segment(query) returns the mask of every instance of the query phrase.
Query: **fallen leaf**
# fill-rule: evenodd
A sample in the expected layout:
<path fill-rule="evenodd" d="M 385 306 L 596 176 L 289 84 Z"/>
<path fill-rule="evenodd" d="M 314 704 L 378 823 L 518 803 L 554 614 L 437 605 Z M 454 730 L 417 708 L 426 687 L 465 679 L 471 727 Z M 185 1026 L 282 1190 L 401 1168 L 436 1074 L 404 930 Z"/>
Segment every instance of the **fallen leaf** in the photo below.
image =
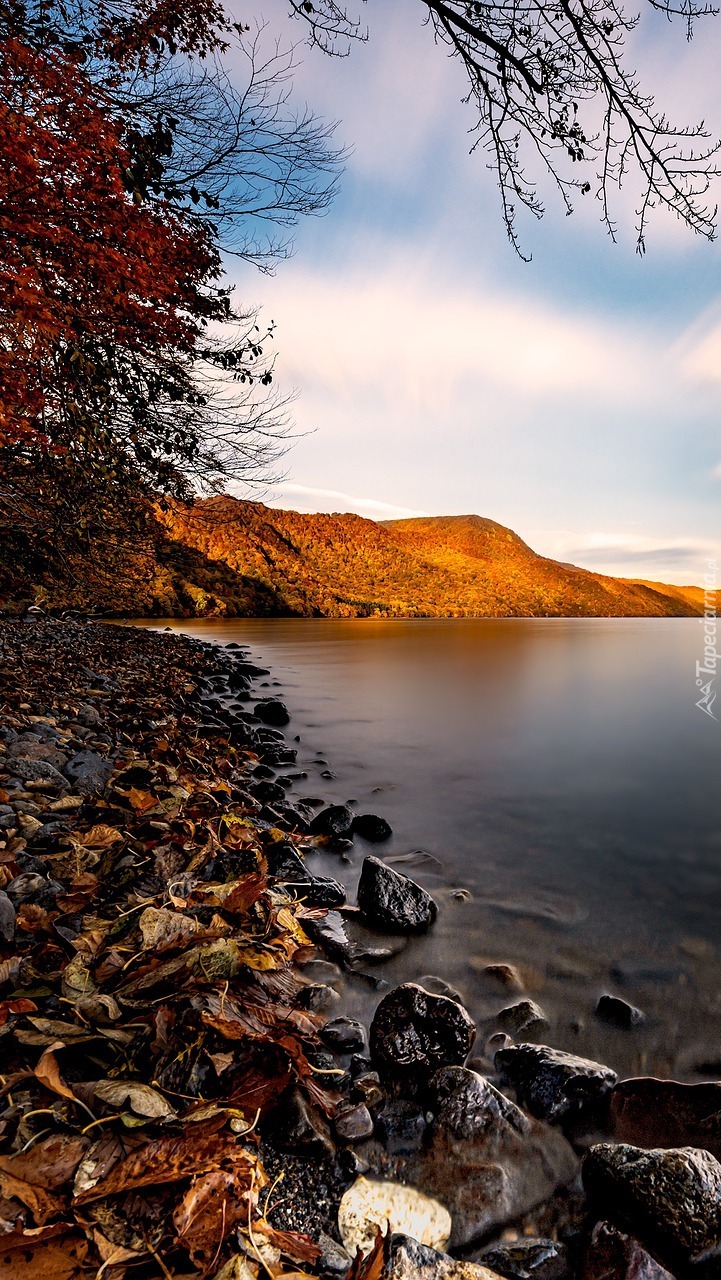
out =
<path fill-rule="evenodd" d="M 137 1115 L 154 1119 L 164 1119 L 176 1116 L 175 1110 L 158 1091 L 142 1083 L 131 1081 L 109 1080 L 95 1083 L 92 1087 L 93 1096 L 110 1105 L 121 1108 L 127 1104 Z"/>
<path fill-rule="evenodd" d="M 242 1165 L 249 1155 L 239 1144 L 234 1135 L 214 1132 L 200 1136 L 194 1129 L 191 1133 L 169 1138 L 162 1138 L 145 1144 L 112 1168 L 109 1174 L 91 1188 L 75 1197 L 75 1204 L 83 1204 L 91 1200 L 146 1186 L 162 1185 L 211 1171 L 226 1162 Z"/>
<path fill-rule="evenodd" d="M 249 1198 L 253 1185 L 253 1175 L 256 1163 L 249 1153 L 247 1167 L 231 1171 L 215 1169 L 196 1178 L 181 1200 L 173 1215 L 173 1225 L 179 1241 L 197 1263 L 207 1263 L 217 1255 L 221 1243 L 240 1221 L 247 1221 L 250 1211 Z"/>
<path fill-rule="evenodd" d="M 0 1190 L 5 1197 L 17 1199 L 30 1210 L 38 1226 L 44 1226 L 48 1218 L 59 1216 L 64 1210 L 64 1202 L 58 1197 L 53 1195 L 43 1188 L 32 1184 L 7 1172 L 0 1170 Z"/>
<path fill-rule="evenodd" d="M 54 1135 L 34 1144 L 28 1151 L 11 1154 L 0 1155 L 0 1171 L 9 1174 L 34 1186 L 50 1190 L 55 1190 L 71 1180 L 89 1145 L 89 1140 L 82 1137 L 64 1134 Z"/>
<path fill-rule="evenodd" d="M 87 1253 L 87 1241 L 78 1235 L 68 1235 L 68 1228 L 63 1223 L 34 1230 L 14 1231 L 0 1237 L 0 1280 L 79 1280 L 81 1269 Z"/>
<path fill-rule="evenodd" d="M 10 1015 L 14 1015 L 33 1012 L 37 1011 L 37 1005 L 30 999 L 23 997 L 0 1001 L 0 1026 L 4 1025 Z"/>
<path fill-rule="evenodd" d="M 35 1077 L 51 1091 L 62 1097 L 75 1100 L 75 1095 L 61 1078 L 58 1064 L 54 1053 L 54 1049 L 66 1047 L 62 1042 L 54 1042 L 42 1054 L 34 1070 Z"/>

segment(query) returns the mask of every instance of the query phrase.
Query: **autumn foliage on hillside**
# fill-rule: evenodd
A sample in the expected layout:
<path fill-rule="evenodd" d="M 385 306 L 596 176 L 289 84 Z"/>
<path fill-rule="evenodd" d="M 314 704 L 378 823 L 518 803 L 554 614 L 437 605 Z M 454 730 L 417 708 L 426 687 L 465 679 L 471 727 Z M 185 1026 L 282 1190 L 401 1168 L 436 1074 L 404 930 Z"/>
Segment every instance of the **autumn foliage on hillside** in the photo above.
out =
<path fill-rule="evenodd" d="M 143 611 L 344 617 L 591 616 L 688 616 L 700 612 L 698 602 L 673 588 L 625 582 L 537 556 L 511 529 L 477 516 L 423 518 L 377 523 L 352 514 L 303 514 L 221 496 L 199 504 L 190 511 L 172 507 L 163 517 L 170 539 L 164 563 L 158 563 L 146 594 L 137 600 Z"/>

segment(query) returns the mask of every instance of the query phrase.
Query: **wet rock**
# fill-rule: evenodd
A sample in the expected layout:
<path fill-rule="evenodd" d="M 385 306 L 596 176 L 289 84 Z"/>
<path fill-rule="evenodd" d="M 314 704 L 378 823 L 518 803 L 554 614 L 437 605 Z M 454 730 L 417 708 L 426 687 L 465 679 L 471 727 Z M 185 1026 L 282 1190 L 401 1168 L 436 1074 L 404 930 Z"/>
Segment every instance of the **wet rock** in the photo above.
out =
<path fill-rule="evenodd" d="M 480 1262 L 508 1280 L 570 1280 L 571 1269 L 568 1251 L 564 1245 L 556 1241 L 530 1238 L 522 1238 L 502 1245 L 496 1245 L 473 1257 Z"/>
<path fill-rule="evenodd" d="M 261 780 L 250 785 L 248 789 L 253 796 L 264 804 L 273 804 L 278 803 L 283 804 L 285 800 L 285 789 L 276 782 L 268 780 Z"/>
<path fill-rule="evenodd" d="M 629 1227 L 645 1243 L 659 1251 L 664 1261 L 687 1260 L 721 1244 L 721 1164 L 707 1151 L 689 1147 L 646 1150 L 627 1144 L 615 1145 L 604 1143 L 592 1146 L 583 1164 L 583 1182 L 590 1200 L 614 1221 Z"/>
<path fill-rule="evenodd" d="M 347 968 L 354 960 L 356 956 L 356 948 L 347 935 L 342 917 L 336 911 L 330 911 L 323 919 L 304 922 L 307 932 L 317 944 L 321 946 L 329 957 Z"/>
<path fill-rule="evenodd" d="M 325 1120 L 315 1108 L 307 1101 L 299 1091 L 295 1090 L 283 1105 L 276 1119 L 276 1140 L 281 1150 L 300 1151 L 317 1150 L 332 1156 L 335 1152 L 335 1147 Z"/>
<path fill-rule="evenodd" d="M 389 867 L 377 858 L 365 857 L 356 894 L 358 905 L 363 914 L 371 924 L 387 932 L 418 933 L 426 931 L 436 919 L 437 907 L 432 897 L 419 885 L 407 876 Z"/>
<path fill-rule="evenodd" d="M 333 909 L 344 905 L 347 899 L 346 890 L 340 882 L 328 877 L 314 877 L 306 881 L 294 883 L 291 887 L 295 898 L 302 899 L 310 907 Z"/>
<path fill-rule="evenodd" d="M 335 1119 L 334 1126 L 336 1133 L 343 1141 L 356 1142 L 369 1138 L 373 1133 L 374 1125 L 372 1117 L 365 1104 L 361 1103 L 354 1106 L 345 1108 L 339 1112 Z"/>
<path fill-rule="evenodd" d="M 646 1020 L 645 1014 L 639 1009 L 620 998 L 612 995 L 604 994 L 599 998 L 596 1008 L 596 1016 L 603 1021 L 622 1029 L 630 1029 L 642 1025 Z"/>
<path fill-rule="evenodd" d="M 361 1056 L 355 1054 L 351 1062 L 351 1073 L 353 1077 L 353 1089 L 355 1094 L 359 1096 L 369 1109 L 377 1109 L 384 1101 L 384 1093 L 381 1087 L 378 1075 L 367 1067 L 363 1070 L 354 1070 Z"/>
<path fill-rule="evenodd" d="M 408 983 L 400 985 L 383 998 L 377 1008 L 371 1025 L 370 1036 L 371 1055 L 382 1075 L 398 1078 L 431 1075 L 437 1068 L 463 1063 L 475 1040 L 475 1025 L 465 1009 L 457 1003 L 444 997 L 432 995 L 416 984 Z"/>
<path fill-rule="evenodd" d="M 406 1178 L 447 1205 L 453 1220 L 451 1246 L 460 1248 L 501 1229 L 548 1200 L 555 1190 L 573 1180 L 579 1165 L 572 1148 L 559 1131 L 529 1117 L 480 1076 L 462 1067 L 451 1067 L 438 1072 L 431 1082 L 430 1108 L 435 1117 L 421 1150 L 405 1164 Z"/>
<path fill-rule="evenodd" d="M 503 962 L 488 962 L 480 957 L 474 957 L 468 962 L 471 969 L 485 977 L 493 980 L 511 992 L 522 993 L 525 989 L 524 981 L 517 967 L 511 964 Z"/>
<path fill-rule="evenodd" d="M 388 1259 L 384 1273 L 384 1280 L 496 1280 L 497 1274 L 484 1265 L 457 1260 L 406 1235 L 396 1233 L 391 1237 Z"/>
<path fill-rule="evenodd" d="M 354 817 L 352 828 L 352 833 L 370 842 L 377 843 L 385 841 L 391 837 L 393 833 L 390 825 L 384 818 L 371 814 L 361 814 Z"/>
<path fill-rule="evenodd" d="M 360 1177 L 342 1196 L 338 1213 L 338 1229 L 344 1246 L 351 1255 L 359 1248 L 365 1253 L 369 1252 L 375 1241 L 378 1229 L 410 1234 L 421 1243 L 442 1248 L 447 1244 L 451 1231 L 451 1219 L 447 1210 L 442 1204 L 412 1187 L 393 1182 Z"/>
<path fill-rule="evenodd" d="M 366 1042 L 365 1031 L 361 1023 L 351 1017 L 339 1017 L 326 1023 L 319 1033 L 320 1038 L 327 1047 L 339 1054 L 348 1054 L 363 1050 Z"/>
<path fill-rule="evenodd" d="M 343 837 L 351 831 L 355 815 L 350 807 L 346 805 L 331 805 L 324 809 L 314 817 L 310 823 L 310 830 L 312 834 L 333 838 Z"/>
<path fill-rule="evenodd" d="M 601 1064 L 544 1045 L 520 1044 L 502 1049 L 496 1053 L 494 1061 L 503 1081 L 512 1085 L 520 1105 L 539 1118 L 554 1123 L 598 1107 L 608 1095 L 617 1078 L 616 1073 Z"/>
<path fill-rule="evenodd" d="M 641 1147 L 667 1147 L 686 1146 L 703 1148 L 721 1160 L 721 1083 L 686 1084 L 671 1080 L 658 1080 L 647 1076 L 621 1081 L 610 1095 L 609 1132 L 619 1141 Z"/>
<path fill-rule="evenodd" d="M 302 989 L 296 998 L 295 1002 L 297 1006 L 313 1013 L 328 1013 L 340 1002 L 341 996 L 332 987 L 321 983 L 312 983 Z"/>
<path fill-rule="evenodd" d="M 59 770 L 67 763 L 67 755 L 57 748 L 33 738 L 22 736 L 9 745 L 6 766 L 11 772 L 14 762 L 17 758 L 47 762 Z"/>
<path fill-rule="evenodd" d="M 496 1021 L 502 1030 L 516 1036 L 544 1030 L 548 1027 L 548 1021 L 542 1009 L 533 1000 L 521 1000 L 503 1009 L 496 1016 Z"/>
<path fill-rule="evenodd" d="M 424 975 L 417 979 L 418 985 L 431 994 L 443 996 L 465 1006 L 466 1001 L 460 992 L 454 987 L 441 978 L 435 975 Z"/>
<path fill-rule="evenodd" d="M 589 1246 L 584 1257 L 581 1274 L 582 1280 L 673 1280 L 673 1276 L 663 1266 L 647 1253 L 637 1241 L 621 1232 L 607 1222 L 599 1222 L 594 1228 Z"/>
<path fill-rule="evenodd" d="M 419 1149 L 427 1127 L 425 1115 L 419 1106 L 402 1098 L 387 1102 L 377 1119 L 376 1133 L 385 1150 L 395 1156 L 407 1155 Z"/>
<path fill-rule="evenodd" d="M 84 795 L 91 795 L 100 793 L 104 788 L 113 770 L 112 763 L 96 753 L 91 751 L 82 751 L 70 758 L 63 771 L 66 777 L 77 791 Z"/>

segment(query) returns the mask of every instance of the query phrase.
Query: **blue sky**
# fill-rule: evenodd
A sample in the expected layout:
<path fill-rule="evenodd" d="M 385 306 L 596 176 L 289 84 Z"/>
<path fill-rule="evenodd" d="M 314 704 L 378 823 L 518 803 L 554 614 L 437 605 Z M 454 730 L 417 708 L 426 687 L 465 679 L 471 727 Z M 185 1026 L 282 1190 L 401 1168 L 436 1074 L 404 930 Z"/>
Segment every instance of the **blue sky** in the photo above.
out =
<path fill-rule="evenodd" d="M 372 0 L 366 7 L 371 40 L 340 62 L 303 48 L 294 91 L 318 114 L 338 119 L 338 140 L 352 149 L 335 203 L 327 216 L 306 221 L 297 231 L 294 256 L 271 279 L 236 270 L 238 293 L 277 322 L 279 384 L 299 393 L 293 412 L 299 436 L 286 460 L 287 477 L 264 500 L 300 510 L 346 510 L 381 519 L 397 515 L 477 512 L 512 527 L 540 552 L 607 572 L 679 582 L 701 581 L 710 556 L 721 558 L 721 304 L 720 245 L 700 242 L 665 215 L 652 224 L 645 258 L 633 252 L 633 191 L 622 192 L 617 205 L 622 231 L 616 246 L 606 236 L 589 195 L 570 219 L 553 206 L 540 224 L 524 223 L 523 241 L 534 260 L 521 263 L 504 237 L 494 185 L 482 153 L 468 155 L 471 115 L 462 104 L 463 74 L 420 24 L 418 0 Z M 721 134 L 721 20 L 710 20 L 688 47 L 680 27 L 642 26 L 632 56 L 671 115 L 691 121 L 704 115 L 713 132 Z M 282 0 L 267 0 L 267 16 L 277 31 L 285 7 Z"/>

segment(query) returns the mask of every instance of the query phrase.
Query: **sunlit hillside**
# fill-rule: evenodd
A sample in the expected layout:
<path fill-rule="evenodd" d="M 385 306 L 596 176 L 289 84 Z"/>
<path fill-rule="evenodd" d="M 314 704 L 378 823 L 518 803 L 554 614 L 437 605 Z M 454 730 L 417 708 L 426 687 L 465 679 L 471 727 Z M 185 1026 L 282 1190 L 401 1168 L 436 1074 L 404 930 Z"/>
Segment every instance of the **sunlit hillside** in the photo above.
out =
<path fill-rule="evenodd" d="M 188 512 L 177 508 L 163 514 L 170 541 L 162 550 L 144 607 L 156 613 L 210 613 L 346 617 L 363 616 L 692 616 L 702 610 L 697 598 L 678 588 L 609 578 L 539 556 L 508 528 L 478 516 L 430 517 L 377 523 L 353 514 L 302 514 L 223 496 L 202 502 Z"/>

